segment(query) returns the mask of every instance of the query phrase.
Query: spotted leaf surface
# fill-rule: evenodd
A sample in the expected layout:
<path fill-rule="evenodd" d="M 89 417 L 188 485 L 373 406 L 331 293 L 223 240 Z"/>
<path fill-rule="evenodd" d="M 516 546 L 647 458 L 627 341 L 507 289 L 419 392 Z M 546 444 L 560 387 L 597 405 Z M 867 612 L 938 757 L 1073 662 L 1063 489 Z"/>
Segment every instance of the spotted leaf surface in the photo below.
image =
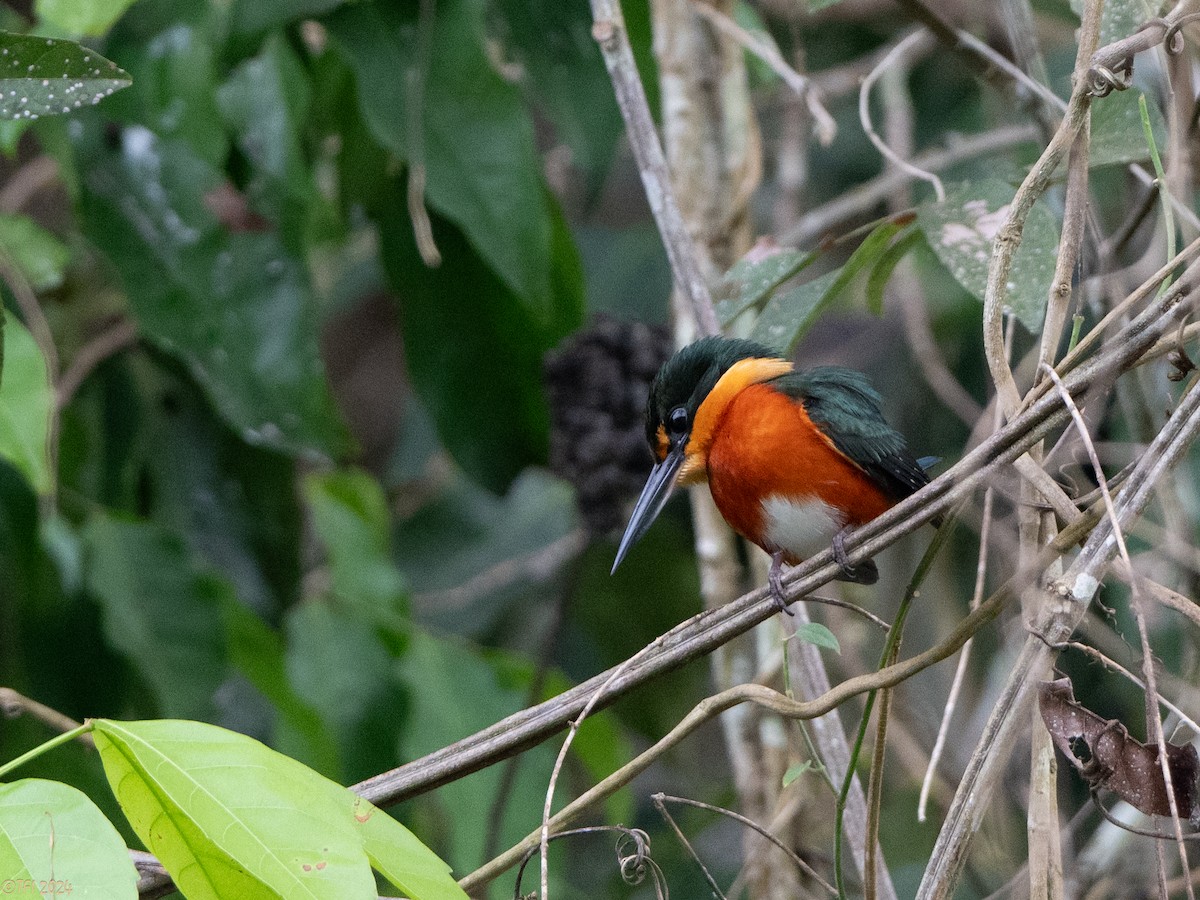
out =
<path fill-rule="evenodd" d="M 72 41 L 0 32 L 0 119 L 35 119 L 45 116 L 65 114 L 96 103 L 131 83 L 130 76 L 108 59 Z"/>
<path fill-rule="evenodd" d="M 1007 216 L 1015 192 L 1013 186 L 997 178 L 959 184 L 947 191 L 945 202 L 926 204 L 919 209 L 917 221 L 929 244 L 942 264 L 966 290 L 981 300 L 984 296 L 994 241 Z M 1055 268 L 1059 235 L 1059 225 L 1048 208 L 1039 203 L 1034 205 L 1026 220 L 1020 245 L 1015 254 L 1009 278 L 1006 306 L 1032 334 L 1040 329 Z"/>

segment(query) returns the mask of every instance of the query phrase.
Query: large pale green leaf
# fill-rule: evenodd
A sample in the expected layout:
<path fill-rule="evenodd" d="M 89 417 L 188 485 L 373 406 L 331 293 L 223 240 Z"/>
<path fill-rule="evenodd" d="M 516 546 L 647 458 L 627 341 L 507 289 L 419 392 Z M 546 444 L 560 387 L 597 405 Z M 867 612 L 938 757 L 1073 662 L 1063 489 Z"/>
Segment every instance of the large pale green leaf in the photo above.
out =
<path fill-rule="evenodd" d="M 340 8 L 327 21 L 331 34 L 348 55 L 356 73 L 363 114 L 378 140 L 400 159 L 411 161 L 419 141 L 427 171 L 426 197 L 430 205 L 456 223 L 492 269 L 544 326 L 554 320 L 559 297 L 553 278 L 554 232 L 552 203 L 545 188 L 531 122 L 515 86 L 505 81 L 494 69 L 484 45 L 485 4 L 480 0 L 444 0 L 438 2 L 425 57 L 428 63 L 419 110 L 413 107 L 409 96 L 410 72 L 422 57 L 418 49 L 417 4 L 355 3 Z"/>
<path fill-rule="evenodd" d="M 165 716 L 214 717 L 213 694 L 224 679 L 227 669 L 221 605 L 232 589 L 215 575 L 199 570 L 181 540 L 153 524 L 120 520 L 97 514 L 85 527 L 83 537 L 86 549 L 86 581 L 89 592 L 100 601 L 105 634 L 110 645 L 123 653 L 143 676 Z"/>
<path fill-rule="evenodd" d="M 985 294 L 989 264 L 996 234 L 1004 221 L 1015 192 L 1011 185 L 996 178 L 957 184 L 947 191 L 945 203 L 929 202 L 918 210 L 918 224 L 937 257 L 963 287 L 982 301 Z M 1007 305 L 1029 331 L 1036 333 L 1040 328 L 1056 263 L 1059 229 L 1054 217 L 1043 204 L 1037 203 L 1030 211 L 1023 230 L 1021 244 L 1015 255 L 1009 277 Z"/>
<path fill-rule="evenodd" d="M 393 885 L 404 891 L 415 900 L 466 900 L 467 896 L 449 875 L 450 869 L 426 847 L 405 827 L 364 799 L 354 798 L 354 817 L 364 843 L 364 847 L 373 867 Z"/>
<path fill-rule="evenodd" d="M 247 900 L 289 898 L 375 898 L 374 880 L 350 811 L 352 799 L 346 791 L 301 764 L 245 736 L 207 724 L 175 720 L 128 722 L 97 720 L 94 735 L 107 778 L 134 831 L 164 865 L 188 900 Z"/>
<path fill-rule="evenodd" d="M 416 900 L 457 900 L 465 896 L 453 881 L 445 864 L 401 826 L 352 793 L 301 764 L 245 736 L 203 723 L 172 720 L 129 722 L 98 720 L 94 734 L 107 778 L 136 833 L 160 859 L 189 900 L 255 900 L 259 898 L 375 898 L 372 860 Z"/>
<path fill-rule="evenodd" d="M 68 250 L 59 239 L 26 216 L 2 214 L 0 218 L 0 252 L 25 279 L 33 290 L 38 292 L 55 289 L 62 284 L 66 265 L 70 255 Z"/>
<path fill-rule="evenodd" d="M 54 476 L 50 469 L 47 451 L 48 432 L 53 399 L 45 361 L 34 339 L 15 317 L 0 309 L 3 320 L 3 369 L 0 373 L 0 455 L 18 469 L 40 494 L 52 490 Z"/>
<path fill-rule="evenodd" d="M 103 56 L 72 41 L 0 32 L 0 119 L 35 119 L 40 117 L 66 114 L 94 104 L 131 83 L 129 75 Z"/>
<path fill-rule="evenodd" d="M 51 24 L 67 33 L 94 37 L 103 35 L 112 25 L 132 4 L 134 0 L 36 0 L 35 9 L 38 17 L 42 22 Z"/>
<path fill-rule="evenodd" d="M 31 778 L 0 785 L 0 894 L 19 896 L 62 896 L 100 900 L 135 900 L 139 875 L 120 834 L 88 797 L 76 788 L 60 782 Z"/>
<path fill-rule="evenodd" d="M 345 438 L 326 382 L 317 344 L 318 322 L 305 267 L 286 251 L 277 233 L 228 233 L 205 205 L 205 197 L 221 183 L 221 176 L 180 140 L 161 140 L 145 128 L 131 126 L 123 131 L 122 152 L 114 154 L 95 148 L 87 169 L 84 207 L 87 231 L 120 269 L 141 334 L 182 360 L 222 415 L 248 442 L 307 457 L 334 456 L 345 447 Z"/>

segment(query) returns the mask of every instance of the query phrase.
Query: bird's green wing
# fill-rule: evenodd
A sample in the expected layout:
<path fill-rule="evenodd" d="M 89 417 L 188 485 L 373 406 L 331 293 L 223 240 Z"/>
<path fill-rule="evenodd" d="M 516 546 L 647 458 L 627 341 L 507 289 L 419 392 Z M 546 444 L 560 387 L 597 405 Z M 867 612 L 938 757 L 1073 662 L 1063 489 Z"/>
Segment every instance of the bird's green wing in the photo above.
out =
<path fill-rule="evenodd" d="M 908 496 L 929 482 L 926 472 L 909 450 L 904 437 L 887 423 L 881 409 L 881 398 L 862 373 L 841 367 L 820 367 L 809 370 L 789 373 L 770 381 L 771 385 L 789 396 L 802 401 L 811 420 L 832 439 L 835 446 L 868 474 L 888 493 L 898 499 Z"/>

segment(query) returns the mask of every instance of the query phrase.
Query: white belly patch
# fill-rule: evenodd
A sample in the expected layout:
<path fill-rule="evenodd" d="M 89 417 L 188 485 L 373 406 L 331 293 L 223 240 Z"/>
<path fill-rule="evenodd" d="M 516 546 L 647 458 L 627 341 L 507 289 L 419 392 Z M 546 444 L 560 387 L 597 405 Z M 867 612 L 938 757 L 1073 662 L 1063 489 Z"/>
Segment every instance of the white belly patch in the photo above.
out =
<path fill-rule="evenodd" d="M 814 497 L 806 500 L 789 499 L 778 495 L 771 495 L 762 501 L 765 526 L 765 537 L 769 543 L 800 559 L 805 559 L 829 547 L 835 534 L 844 526 L 844 519 L 837 509 Z"/>

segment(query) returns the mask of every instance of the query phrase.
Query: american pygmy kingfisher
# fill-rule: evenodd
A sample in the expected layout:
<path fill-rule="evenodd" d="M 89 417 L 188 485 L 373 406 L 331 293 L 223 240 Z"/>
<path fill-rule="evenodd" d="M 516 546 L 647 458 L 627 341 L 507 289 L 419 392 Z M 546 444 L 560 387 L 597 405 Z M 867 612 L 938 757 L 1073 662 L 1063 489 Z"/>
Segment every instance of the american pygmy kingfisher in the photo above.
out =
<path fill-rule="evenodd" d="M 717 507 L 734 530 L 772 555 L 769 583 L 776 602 L 786 611 L 781 580 L 783 562 L 794 565 L 832 544 L 844 580 L 870 585 L 877 580 L 878 570 L 870 559 L 850 567 L 843 544 L 846 531 L 869 521 L 929 482 L 923 463 L 912 456 L 903 437 L 883 419 L 880 397 L 862 373 L 838 366 L 801 370 L 764 346 L 744 340 L 708 336 L 680 350 L 661 369 L 653 382 L 647 406 L 646 435 L 657 461 L 637 501 L 618 549 L 613 571 L 655 519 L 676 486 L 707 482 Z"/>

